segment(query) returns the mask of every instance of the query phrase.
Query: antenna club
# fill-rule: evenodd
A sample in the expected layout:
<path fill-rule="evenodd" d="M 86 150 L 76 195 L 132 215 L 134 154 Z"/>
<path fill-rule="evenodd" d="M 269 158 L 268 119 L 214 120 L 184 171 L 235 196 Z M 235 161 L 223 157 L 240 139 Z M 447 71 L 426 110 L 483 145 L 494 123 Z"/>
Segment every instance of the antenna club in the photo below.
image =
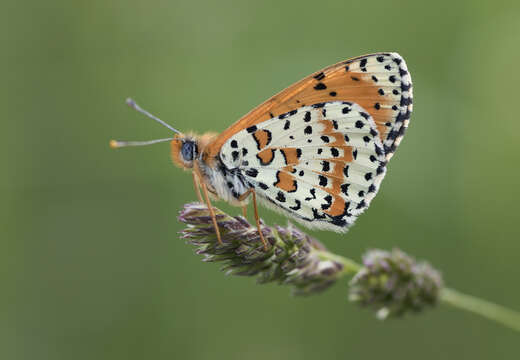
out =
<path fill-rule="evenodd" d="M 136 106 L 136 102 L 131 98 L 130 97 L 126 99 L 126 104 L 131 107 L 135 107 Z"/>
<path fill-rule="evenodd" d="M 117 140 L 112 140 L 114 139 L 110 140 L 109 144 L 110 148 L 114 149 L 119 148 L 119 144 Z"/>

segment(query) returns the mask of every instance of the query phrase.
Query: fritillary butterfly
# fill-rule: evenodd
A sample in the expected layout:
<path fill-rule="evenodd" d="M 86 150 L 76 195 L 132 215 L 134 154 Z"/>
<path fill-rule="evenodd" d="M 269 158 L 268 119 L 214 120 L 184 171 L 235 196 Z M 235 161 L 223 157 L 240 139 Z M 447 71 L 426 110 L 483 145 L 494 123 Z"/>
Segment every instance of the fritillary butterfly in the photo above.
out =
<path fill-rule="evenodd" d="M 221 241 L 217 224 L 210 202 L 210 195 L 245 209 L 251 194 L 258 230 L 260 226 L 257 205 L 257 199 L 269 207 L 282 212 L 309 227 L 344 232 L 368 206 L 378 191 L 389 161 L 400 142 L 408 125 L 412 108 L 412 82 L 404 60 L 398 53 L 376 53 L 347 60 L 328 67 L 301 80 L 261 104 L 220 134 L 189 135 L 180 132 L 142 109 L 130 99 L 129 105 L 158 121 L 176 134 L 171 138 L 140 142 L 111 141 L 111 147 L 143 145 L 165 141 L 171 141 L 171 155 L 174 163 L 183 168 L 192 170 L 194 184 L 199 198 L 208 204 L 219 241 Z M 267 250 L 267 244 L 260 230 L 259 234 Z"/>

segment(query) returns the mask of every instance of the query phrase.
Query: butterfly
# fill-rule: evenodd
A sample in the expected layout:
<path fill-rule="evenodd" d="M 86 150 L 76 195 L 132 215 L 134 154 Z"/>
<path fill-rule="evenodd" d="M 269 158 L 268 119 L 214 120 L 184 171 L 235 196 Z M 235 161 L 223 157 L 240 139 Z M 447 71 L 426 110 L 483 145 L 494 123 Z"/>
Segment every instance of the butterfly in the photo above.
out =
<path fill-rule="evenodd" d="M 207 133 L 200 136 L 182 133 L 140 107 L 132 99 L 126 100 L 130 106 L 174 131 L 174 137 L 149 141 L 111 141 L 112 148 L 147 145 L 165 141 L 171 142 L 171 156 L 174 164 L 192 171 L 194 186 L 199 200 L 208 205 L 219 243 L 222 241 L 210 198 L 221 199 L 243 208 L 245 217 L 247 203 L 252 199 L 257 228 L 265 249 L 268 245 L 261 230 L 257 202 L 282 213 L 311 228 L 345 232 L 368 206 L 378 191 L 389 161 L 402 139 L 409 122 L 412 109 L 412 81 L 405 62 L 398 53 L 374 53 L 343 61 L 310 75 L 283 90 L 255 108 L 220 134 Z"/>

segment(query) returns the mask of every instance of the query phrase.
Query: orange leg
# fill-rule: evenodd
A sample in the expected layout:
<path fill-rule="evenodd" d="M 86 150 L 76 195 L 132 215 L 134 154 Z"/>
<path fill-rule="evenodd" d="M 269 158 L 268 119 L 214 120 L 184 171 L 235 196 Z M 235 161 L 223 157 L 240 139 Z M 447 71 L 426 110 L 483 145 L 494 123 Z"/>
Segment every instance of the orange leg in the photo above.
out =
<path fill-rule="evenodd" d="M 238 199 L 241 200 L 241 201 L 245 199 L 250 195 L 248 194 L 252 194 L 253 200 L 253 204 L 254 210 L 255 220 L 259 235 L 264 247 L 265 252 L 266 251 L 268 250 L 267 243 L 261 231 L 261 227 L 260 220 L 258 212 L 256 197 L 256 193 L 254 189 L 252 188 L 251 188 Z"/>
<path fill-rule="evenodd" d="M 192 172 L 194 186 L 196 191 L 197 196 L 199 200 L 199 202 L 203 203 L 204 201 L 202 199 L 201 192 L 200 194 L 199 182 L 195 173 L 196 172 Z"/>
<path fill-rule="evenodd" d="M 208 191 L 204 183 L 201 183 L 201 185 L 206 202 L 208 208 L 212 219 L 215 230 L 219 244 L 223 245 L 218 225 L 216 220 L 216 216 L 215 214 L 209 198 Z"/>
<path fill-rule="evenodd" d="M 247 206 L 245 205 L 243 206 L 242 207 L 243 217 L 247 219 Z"/>

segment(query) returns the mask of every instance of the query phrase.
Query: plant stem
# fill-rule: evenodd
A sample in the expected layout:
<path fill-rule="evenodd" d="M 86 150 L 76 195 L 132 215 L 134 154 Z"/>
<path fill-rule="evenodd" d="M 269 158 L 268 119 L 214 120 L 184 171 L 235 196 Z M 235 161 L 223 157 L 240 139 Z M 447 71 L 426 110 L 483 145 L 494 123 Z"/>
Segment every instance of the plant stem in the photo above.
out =
<path fill-rule="evenodd" d="M 317 254 L 323 259 L 328 259 L 339 262 L 343 265 L 343 269 L 339 277 L 350 275 L 355 275 L 360 269 L 361 271 L 362 266 L 353 260 L 349 259 L 345 257 L 328 252 L 324 251 L 321 251 Z"/>
<path fill-rule="evenodd" d="M 457 308 L 465 310 L 489 319 L 517 331 L 520 331 L 520 313 L 497 304 L 468 295 L 461 293 L 456 290 L 448 288 L 443 288 L 439 297 L 441 301 Z"/>

